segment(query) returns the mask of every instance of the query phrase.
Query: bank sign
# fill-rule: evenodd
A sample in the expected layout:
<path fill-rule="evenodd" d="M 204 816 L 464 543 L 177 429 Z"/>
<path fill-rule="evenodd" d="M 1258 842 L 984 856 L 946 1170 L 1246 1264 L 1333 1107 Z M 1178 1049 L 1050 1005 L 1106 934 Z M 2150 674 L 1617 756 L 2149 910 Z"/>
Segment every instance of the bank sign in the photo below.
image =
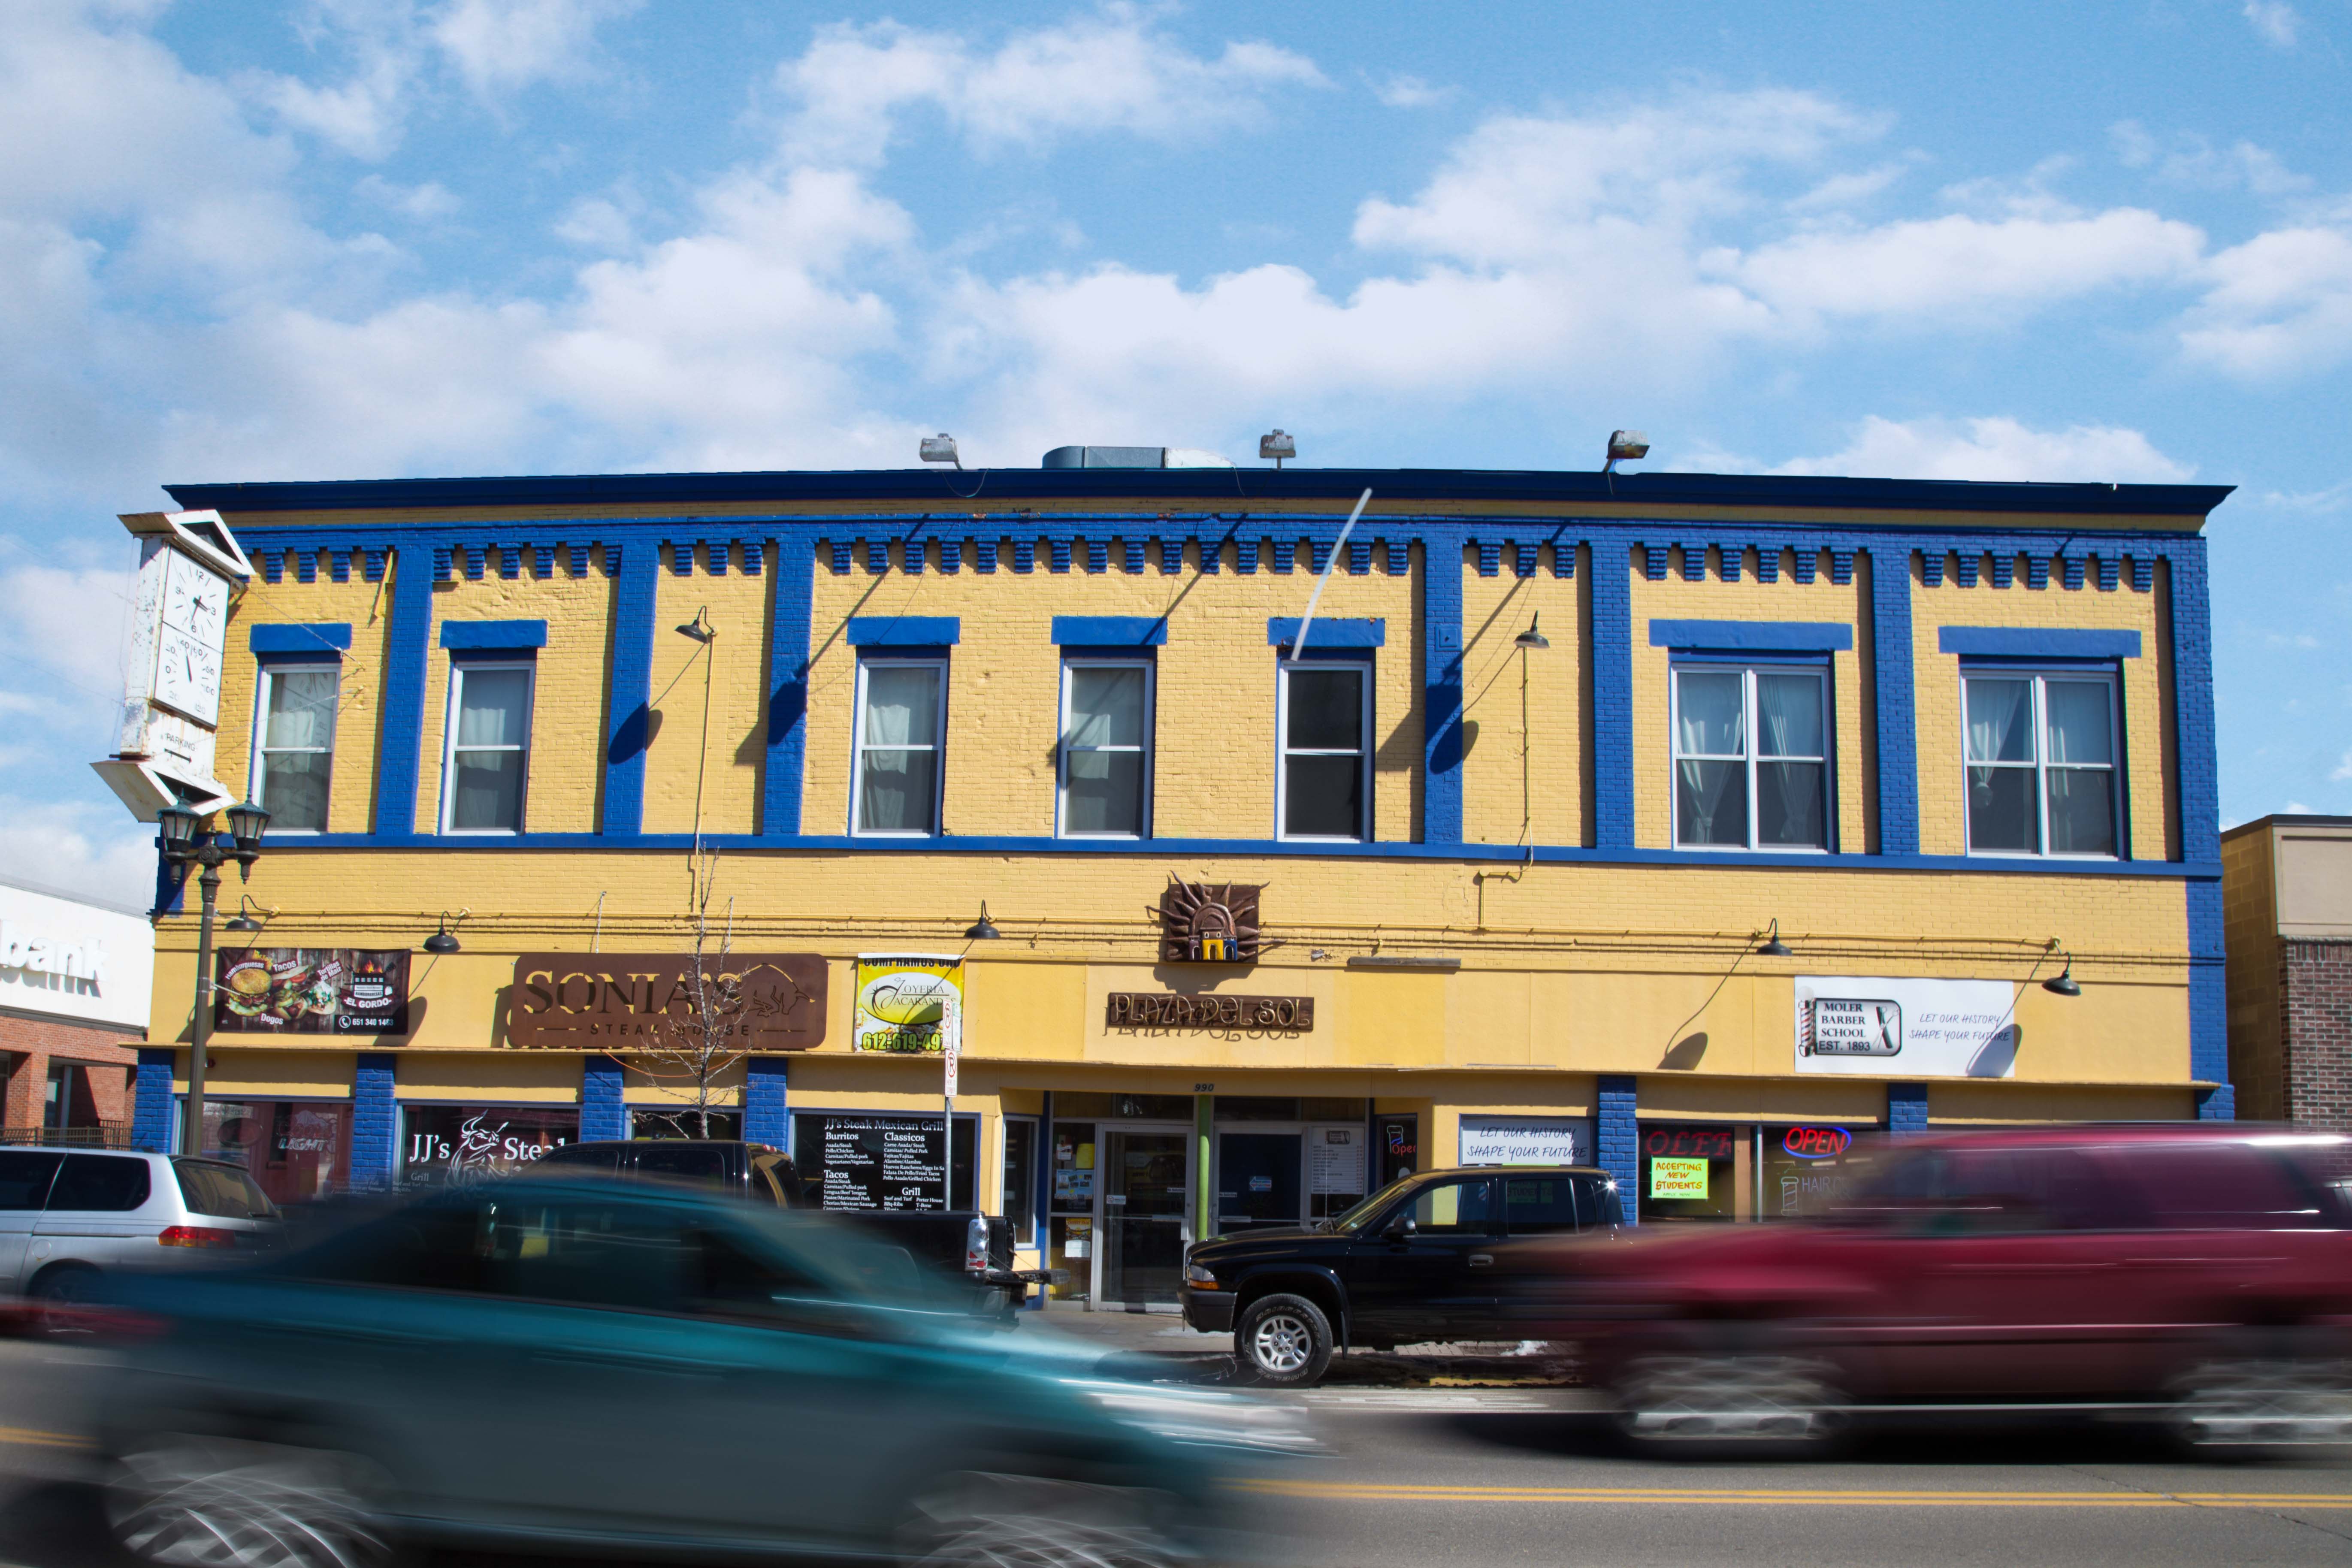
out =
<path fill-rule="evenodd" d="M 509 1044 L 514 1047 L 602 1051 L 636 1047 L 677 1047 L 698 1037 L 692 1030 L 696 992 L 692 954 L 542 952 L 519 955 L 509 1016 Z M 714 1020 L 714 1043 L 732 1051 L 797 1051 L 821 1044 L 826 1024 L 827 965 L 821 954 L 730 953 L 706 958 L 705 971 L 714 981 L 733 982 L 740 1001 Z"/>
<path fill-rule="evenodd" d="M 2008 982 L 1877 977 L 1798 976 L 1795 981 L 1796 1068 L 1799 1072 L 1885 1077 L 2008 1078 L 2013 1073 L 2019 1034 L 2012 1014 L 2019 988 Z"/>

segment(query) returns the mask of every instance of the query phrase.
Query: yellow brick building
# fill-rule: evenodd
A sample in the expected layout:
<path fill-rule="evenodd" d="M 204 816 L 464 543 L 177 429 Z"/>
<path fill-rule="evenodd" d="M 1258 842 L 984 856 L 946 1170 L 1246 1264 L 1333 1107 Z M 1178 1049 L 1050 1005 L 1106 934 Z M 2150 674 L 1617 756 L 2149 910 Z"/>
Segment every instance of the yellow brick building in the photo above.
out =
<path fill-rule="evenodd" d="M 2203 521 L 2222 489 L 1575 474 L 1051 466 L 1028 471 L 800 473 L 177 487 L 183 506 L 217 509 L 257 564 L 231 616 L 215 771 L 276 815 L 248 888 L 277 982 L 406 952 L 404 1032 L 368 1032 L 328 1005 L 230 1023 L 209 1051 L 213 1128 L 288 1192 L 432 1177 L 571 1139 L 647 1134 L 682 1102 L 677 1068 L 557 1039 L 525 1012 L 566 973 L 608 1001 L 688 954 L 698 892 L 715 952 L 812 963 L 790 1043 L 727 1066 L 719 1130 L 783 1145 L 842 1202 L 955 1201 L 1013 1215 L 1025 1240 L 1097 1302 L 1169 1300 L 1180 1241 L 1207 1231 L 1324 1215 L 1405 1168 L 1549 1156 L 1609 1165 L 1647 1218 L 1769 1216 L 1818 1188 L 1848 1137 L 1935 1124 L 2228 1115 Z M 881 1162 L 877 1131 L 941 1125 L 940 1058 L 857 1049 L 861 954 L 961 957 L 956 1142 Z M 141 1074 L 142 1123 L 158 1139 L 184 1082 L 195 987 L 194 921 L 175 905 L 159 921 L 152 1040 Z M 1171 958 L 1161 900 L 1172 882 L 1255 907 L 1260 945 L 1241 963 Z M 1203 1005 L 1230 996 L 1274 999 L 1268 1015 Z M 458 952 L 419 950 L 446 920 Z"/>

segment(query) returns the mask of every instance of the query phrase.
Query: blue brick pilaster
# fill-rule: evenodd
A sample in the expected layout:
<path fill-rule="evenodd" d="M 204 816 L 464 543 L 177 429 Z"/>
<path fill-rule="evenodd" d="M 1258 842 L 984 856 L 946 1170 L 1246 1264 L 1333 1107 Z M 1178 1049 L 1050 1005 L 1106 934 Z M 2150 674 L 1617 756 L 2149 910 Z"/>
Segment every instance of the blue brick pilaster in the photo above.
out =
<path fill-rule="evenodd" d="M 1631 561 L 1628 543 L 1619 539 L 1595 539 L 1591 545 L 1591 688 L 1595 806 L 1591 842 L 1601 848 L 1629 848 L 1634 846 L 1632 668 Z M 1633 1191 L 1632 1178 L 1627 1179 L 1624 1191 Z"/>
<path fill-rule="evenodd" d="M 433 581 L 428 548 L 420 542 L 405 541 L 394 552 L 386 658 L 382 681 L 382 738 L 373 827 L 379 836 L 404 836 L 415 831 L 430 633 Z"/>
<path fill-rule="evenodd" d="M 392 1185 L 396 1174 L 397 1110 L 394 1090 L 396 1057 L 389 1053 L 363 1053 L 355 1058 L 350 1174 L 351 1186 L 356 1190 L 378 1190 Z"/>
<path fill-rule="evenodd" d="M 755 1056 L 746 1059 L 747 1078 L 744 1090 L 742 1136 L 746 1141 L 769 1144 L 780 1150 L 789 1150 L 789 1121 L 787 1100 L 787 1058 Z"/>
<path fill-rule="evenodd" d="M 2234 1120 L 2234 1092 L 2228 1081 L 2227 1011 L 2221 883 L 2216 879 L 2200 879 L 2184 884 L 2188 909 L 2190 1078 L 2221 1085 L 2216 1089 L 2198 1091 L 2197 1114 L 2200 1120 Z"/>
<path fill-rule="evenodd" d="M 1874 670 L 1878 854 L 1909 856 L 1920 851 L 1912 610 L 1909 547 L 1883 542 L 1870 550 L 1872 638 Z M 1850 853 L 1864 846 L 1849 841 L 1843 847 Z"/>
<path fill-rule="evenodd" d="M 1597 1080 L 1597 1163 L 1616 1179 L 1624 1217 L 1629 1225 L 1638 1223 L 1639 1145 L 1636 1114 L 1636 1079 L 1631 1075 L 1603 1075 Z"/>
<path fill-rule="evenodd" d="M 1423 583 L 1424 762 L 1421 839 L 1427 844 L 1457 844 L 1463 841 L 1463 602 L 1461 538 L 1450 531 L 1433 531 L 1424 538 Z"/>
<path fill-rule="evenodd" d="M 2219 861 L 2218 769 L 2212 680 L 2212 656 L 2205 541 L 2200 538 L 2175 541 L 2167 545 L 2177 715 L 2180 858 L 2201 869 Z M 2223 1086 L 2198 1093 L 2200 1119 L 2233 1120 L 2234 1094 L 2228 1085 L 2227 1015 L 2223 970 L 2222 894 L 2219 879 L 2202 876 L 2185 884 L 2189 968 L 2190 1077 Z"/>
<path fill-rule="evenodd" d="M 814 560 L 812 539 L 797 532 L 782 538 L 772 582 L 772 626 L 770 659 L 767 751 L 760 825 L 762 836 L 796 836 L 802 828 Z"/>
<path fill-rule="evenodd" d="M 133 1148 L 160 1153 L 168 1152 L 173 1130 L 175 1049 L 166 1047 L 140 1048 L 134 1075 L 131 1141 Z"/>
<path fill-rule="evenodd" d="M 631 545 L 624 553 L 614 592 L 608 709 L 611 728 L 607 741 L 601 832 L 609 835 L 635 836 L 642 829 L 646 750 L 651 739 L 651 670 L 659 564 L 656 549 L 649 543 Z"/>
<path fill-rule="evenodd" d="M 1928 1130 L 1928 1086 L 1923 1083 L 1898 1083 L 1887 1084 L 1886 1126 L 1891 1134 L 1897 1138 L 1923 1133 Z"/>
<path fill-rule="evenodd" d="M 620 1062 L 609 1057 L 593 1056 L 584 1059 L 580 1111 L 580 1140 L 585 1142 L 627 1139 L 631 1135 L 624 1100 L 624 1075 Z"/>

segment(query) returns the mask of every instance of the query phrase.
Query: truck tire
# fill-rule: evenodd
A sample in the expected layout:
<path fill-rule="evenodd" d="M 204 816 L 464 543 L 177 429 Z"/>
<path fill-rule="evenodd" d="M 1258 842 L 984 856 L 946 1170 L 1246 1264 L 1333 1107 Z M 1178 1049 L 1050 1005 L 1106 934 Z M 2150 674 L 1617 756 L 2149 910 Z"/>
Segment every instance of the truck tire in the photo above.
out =
<path fill-rule="evenodd" d="M 83 1310 L 97 1294 L 101 1274 L 96 1268 L 75 1261 L 51 1265 L 33 1279 L 27 1292 L 35 1304 L 33 1321 L 40 1332 L 52 1337 L 68 1337 L 88 1332 Z"/>
<path fill-rule="evenodd" d="M 1305 1387 L 1320 1381 L 1333 1355 L 1333 1336 L 1328 1319 L 1321 1308 L 1303 1296 L 1284 1293 L 1263 1296 L 1244 1308 L 1234 1328 L 1236 1363 L 1245 1380 L 1271 1386 Z"/>

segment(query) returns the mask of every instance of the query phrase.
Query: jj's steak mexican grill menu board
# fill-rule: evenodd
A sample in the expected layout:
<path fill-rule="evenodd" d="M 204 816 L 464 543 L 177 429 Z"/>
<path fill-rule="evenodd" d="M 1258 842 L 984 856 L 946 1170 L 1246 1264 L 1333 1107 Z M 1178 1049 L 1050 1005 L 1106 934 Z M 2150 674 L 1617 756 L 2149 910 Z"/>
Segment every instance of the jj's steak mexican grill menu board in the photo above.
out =
<path fill-rule="evenodd" d="M 946 1212 L 947 1200 L 945 1131 L 940 1121 L 913 1119 L 827 1116 L 823 1120 L 820 1200 L 824 1209 L 896 1212 Z"/>

